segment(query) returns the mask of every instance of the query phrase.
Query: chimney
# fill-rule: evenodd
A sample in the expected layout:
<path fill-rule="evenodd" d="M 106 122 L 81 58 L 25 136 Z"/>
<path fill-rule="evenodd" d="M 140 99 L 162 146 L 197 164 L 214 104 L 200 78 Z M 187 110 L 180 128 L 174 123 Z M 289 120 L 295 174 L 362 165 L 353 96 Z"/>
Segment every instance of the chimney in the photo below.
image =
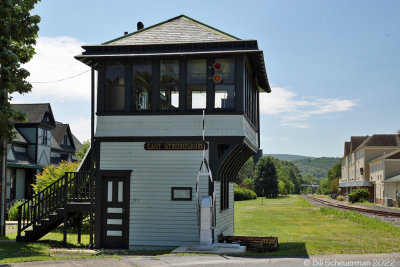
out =
<path fill-rule="evenodd" d="M 144 27 L 144 25 L 140 20 L 137 24 L 137 30 L 142 30 Z"/>

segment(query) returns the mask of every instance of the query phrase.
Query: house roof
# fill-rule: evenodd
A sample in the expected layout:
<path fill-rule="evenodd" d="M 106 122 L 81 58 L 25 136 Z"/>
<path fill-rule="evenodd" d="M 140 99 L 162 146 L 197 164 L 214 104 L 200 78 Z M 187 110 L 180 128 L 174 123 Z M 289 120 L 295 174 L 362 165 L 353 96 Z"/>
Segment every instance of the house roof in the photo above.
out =
<path fill-rule="evenodd" d="M 85 45 L 81 47 L 86 50 L 80 55 L 75 56 L 76 59 L 96 69 L 99 67 L 99 62 L 104 59 L 120 60 L 123 58 L 146 58 L 154 56 L 161 57 L 179 57 L 189 55 L 205 56 L 210 55 L 225 55 L 246 54 L 249 58 L 253 68 L 257 77 L 259 88 L 267 92 L 271 92 L 266 71 L 263 53 L 259 48 L 256 40 L 242 40 L 234 36 L 214 28 L 184 15 L 181 15 L 174 18 L 129 34 L 120 37 L 104 43 L 100 45 Z"/>
<path fill-rule="evenodd" d="M 364 141 L 359 147 L 368 146 L 399 146 L 400 142 L 399 137 L 397 134 L 374 134 Z"/>
<path fill-rule="evenodd" d="M 102 44 L 146 44 L 169 43 L 178 43 L 201 42 L 220 41 L 235 40 L 239 40 L 239 38 L 212 27 L 208 25 L 193 19 L 185 15 L 181 15 L 165 21 L 120 37 L 104 43 Z"/>
<path fill-rule="evenodd" d="M 382 182 L 387 183 L 400 183 L 400 175 L 397 175 L 388 179 L 386 179 Z"/>
<path fill-rule="evenodd" d="M 377 162 L 382 160 L 389 159 L 400 159 L 400 149 L 398 149 L 384 154 L 379 157 L 376 158 L 368 162 L 369 164 Z"/>
<path fill-rule="evenodd" d="M 26 144 L 30 143 L 19 133 L 19 131 L 14 128 L 15 136 L 12 141 L 14 143 L 19 143 Z"/>
<path fill-rule="evenodd" d="M 56 128 L 52 129 L 52 148 L 60 150 L 62 150 L 70 152 L 74 152 L 77 148 L 80 143 L 76 138 L 76 136 L 74 140 L 74 137 L 70 129 L 69 124 L 64 124 L 60 122 L 56 122 Z M 72 147 L 68 146 L 62 144 L 64 136 L 66 133 L 70 139 L 71 144 L 72 142 Z M 77 141 L 78 143 L 75 142 Z"/>
<path fill-rule="evenodd" d="M 352 136 L 351 138 L 350 153 L 354 152 L 368 137 L 369 136 Z"/>
<path fill-rule="evenodd" d="M 34 124 L 41 123 L 43 119 L 45 112 L 49 110 L 51 123 L 54 123 L 54 117 L 49 103 L 39 103 L 37 104 L 11 104 L 13 109 L 16 110 L 20 111 L 26 114 L 26 117 L 27 121 L 21 123 L 30 123 Z"/>

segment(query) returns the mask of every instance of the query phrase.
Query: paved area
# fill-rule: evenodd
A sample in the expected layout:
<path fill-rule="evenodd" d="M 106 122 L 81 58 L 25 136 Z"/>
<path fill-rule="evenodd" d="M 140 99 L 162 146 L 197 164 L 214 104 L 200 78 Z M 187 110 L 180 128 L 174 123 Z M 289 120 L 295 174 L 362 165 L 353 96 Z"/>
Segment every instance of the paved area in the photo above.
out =
<path fill-rule="evenodd" d="M 1 266 L 34 266 L 53 267 L 74 266 L 97 267 L 102 266 L 115 267 L 140 266 L 144 267 L 153 266 L 163 267 L 168 266 L 189 266 L 193 267 L 208 266 L 213 266 L 232 267 L 236 266 L 255 267 L 261 266 L 282 267 L 310 266 L 314 267 L 327 266 L 400 266 L 400 253 L 394 253 L 392 254 L 337 255 L 311 256 L 307 258 L 295 257 L 258 258 L 209 255 L 191 255 L 187 256 L 181 255 L 153 256 L 121 256 L 122 259 L 112 258 L 82 259 L 77 259 L 39 262 L 29 262 L 0 265 Z"/>

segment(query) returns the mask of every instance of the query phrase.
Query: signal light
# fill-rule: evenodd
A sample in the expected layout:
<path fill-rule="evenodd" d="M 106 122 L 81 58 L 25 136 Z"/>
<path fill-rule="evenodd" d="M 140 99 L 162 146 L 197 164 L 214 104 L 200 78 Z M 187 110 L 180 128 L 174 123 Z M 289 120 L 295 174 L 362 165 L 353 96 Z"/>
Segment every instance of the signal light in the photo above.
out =
<path fill-rule="evenodd" d="M 222 82 L 222 77 L 220 75 L 216 74 L 213 76 L 213 80 L 215 84 L 216 83 L 217 84 Z"/>
<path fill-rule="evenodd" d="M 213 66 L 214 70 L 220 70 L 221 68 L 221 64 L 217 62 L 216 64 L 215 62 Z"/>

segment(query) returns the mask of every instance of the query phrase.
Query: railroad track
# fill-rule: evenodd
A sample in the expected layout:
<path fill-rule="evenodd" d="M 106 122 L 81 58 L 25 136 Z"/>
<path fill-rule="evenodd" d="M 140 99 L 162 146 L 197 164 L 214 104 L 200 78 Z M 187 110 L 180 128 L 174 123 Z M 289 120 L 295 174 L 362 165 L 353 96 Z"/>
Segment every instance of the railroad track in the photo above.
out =
<path fill-rule="evenodd" d="M 318 202 L 326 206 L 327 206 L 339 209 L 349 210 L 372 214 L 380 216 L 385 216 L 396 217 L 400 218 L 400 212 L 393 212 L 376 210 L 358 207 L 353 207 L 345 205 L 338 204 L 318 198 L 313 197 L 308 195 L 301 195 L 306 199 Z"/>

